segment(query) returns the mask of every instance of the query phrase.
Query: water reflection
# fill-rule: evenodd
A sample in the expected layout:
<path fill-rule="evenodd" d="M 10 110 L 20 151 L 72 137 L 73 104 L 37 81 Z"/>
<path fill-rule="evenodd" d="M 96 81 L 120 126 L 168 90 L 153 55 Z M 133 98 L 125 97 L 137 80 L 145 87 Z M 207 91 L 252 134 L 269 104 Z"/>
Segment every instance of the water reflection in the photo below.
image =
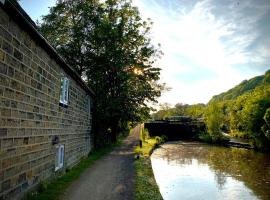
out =
<path fill-rule="evenodd" d="M 178 142 L 174 143 L 169 143 L 165 144 L 154 152 L 151 158 L 154 173 L 162 195 L 165 200 L 183 199 L 231 199 L 243 200 L 250 199 L 270 199 L 270 154 L 265 154 L 243 149 L 219 147 L 193 142 Z"/>

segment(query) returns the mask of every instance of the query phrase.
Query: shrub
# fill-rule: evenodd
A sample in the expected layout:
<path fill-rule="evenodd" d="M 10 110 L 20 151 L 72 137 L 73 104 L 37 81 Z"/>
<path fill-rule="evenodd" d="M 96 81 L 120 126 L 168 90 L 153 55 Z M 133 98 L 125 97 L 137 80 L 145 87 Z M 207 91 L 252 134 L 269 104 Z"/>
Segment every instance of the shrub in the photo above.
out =
<path fill-rule="evenodd" d="M 163 143 L 167 141 L 168 141 L 168 137 L 166 135 L 162 135 L 161 138 L 161 142 Z"/>
<path fill-rule="evenodd" d="M 217 104 L 213 103 L 212 103 L 207 107 L 205 115 L 207 128 L 208 132 L 211 137 L 212 142 L 217 142 L 222 138 L 221 127 L 224 117 L 222 112 L 220 108 Z"/>
<path fill-rule="evenodd" d="M 199 139 L 204 142 L 208 143 L 212 143 L 212 139 L 210 135 L 207 133 L 202 133 L 199 135 Z"/>
<path fill-rule="evenodd" d="M 142 133 L 141 137 L 143 141 L 147 140 L 149 137 L 149 133 L 148 129 L 144 129 L 142 132 Z"/>

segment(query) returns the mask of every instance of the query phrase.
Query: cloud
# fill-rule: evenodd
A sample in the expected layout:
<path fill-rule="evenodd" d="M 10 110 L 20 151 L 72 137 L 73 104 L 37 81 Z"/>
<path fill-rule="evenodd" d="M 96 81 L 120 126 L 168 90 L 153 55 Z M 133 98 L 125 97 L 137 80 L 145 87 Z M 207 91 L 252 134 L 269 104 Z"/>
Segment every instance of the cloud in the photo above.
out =
<path fill-rule="evenodd" d="M 180 1 L 174 0 L 167 1 L 161 0 L 135 0 L 134 4 L 138 6 L 143 18 L 151 18 L 154 23 L 152 34 L 153 43 L 161 43 L 164 56 L 160 63 L 162 70 L 162 79 L 173 89 L 162 97 L 159 102 L 168 102 L 172 104 L 179 102 L 189 103 L 206 102 L 214 95 L 227 90 L 243 80 L 263 73 L 269 64 L 269 59 L 270 53 L 269 48 L 270 42 L 269 29 L 265 28 L 270 15 L 270 4 L 267 0 L 258 2 L 250 0 L 229 1 L 205 0 L 198 1 L 192 0 L 184 0 Z M 202 73 L 202 77 L 197 75 Z"/>

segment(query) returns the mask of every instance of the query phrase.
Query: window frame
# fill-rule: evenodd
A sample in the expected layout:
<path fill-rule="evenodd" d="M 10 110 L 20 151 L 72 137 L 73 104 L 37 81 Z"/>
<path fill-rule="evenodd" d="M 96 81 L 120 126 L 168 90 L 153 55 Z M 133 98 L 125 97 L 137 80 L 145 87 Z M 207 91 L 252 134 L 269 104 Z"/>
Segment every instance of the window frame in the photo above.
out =
<path fill-rule="evenodd" d="M 63 76 L 62 78 L 61 76 L 60 89 L 60 96 L 59 100 L 60 104 L 67 106 L 69 102 L 69 91 L 70 83 L 70 79 L 65 76 Z"/>
<path fill-rule="evenodd" d="M 55 163 L 55 171 L 57 171 L 62 168 L 64 167 L 65 150 L 65 147 L 62 143 L 61 145 L 57 145 L 56 148 Z"/>

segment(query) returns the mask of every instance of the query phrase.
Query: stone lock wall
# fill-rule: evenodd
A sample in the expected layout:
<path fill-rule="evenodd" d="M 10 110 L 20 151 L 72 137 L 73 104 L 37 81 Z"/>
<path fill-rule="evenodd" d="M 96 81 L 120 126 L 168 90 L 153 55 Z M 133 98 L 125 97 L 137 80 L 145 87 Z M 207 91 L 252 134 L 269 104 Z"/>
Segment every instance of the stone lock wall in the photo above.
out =
<path fill-rule="evenodd" d="M 0 199 L 8 198 L 12 195 L 25 191 L 41 181 L 55 175 L 55 165 L 56 147 L 51 143 L 55 136 L 59 136 L 59 144 L 65 144 L 64 168 L 70 167 L 78 163 L 80 159 L 88 154 L 92 147 L 92 141 L 90 137 L 91 127 L 91 116 L 89 106 L 90 95 L 47 53 L 18 23 L 16 23 L 4 9 L 0 7 Z M 60 87 L 60 80 L 63 75 L 67 76 L 70 80 L 69 97 L 69 105 L 66 107 L 59 105 Z"/>

